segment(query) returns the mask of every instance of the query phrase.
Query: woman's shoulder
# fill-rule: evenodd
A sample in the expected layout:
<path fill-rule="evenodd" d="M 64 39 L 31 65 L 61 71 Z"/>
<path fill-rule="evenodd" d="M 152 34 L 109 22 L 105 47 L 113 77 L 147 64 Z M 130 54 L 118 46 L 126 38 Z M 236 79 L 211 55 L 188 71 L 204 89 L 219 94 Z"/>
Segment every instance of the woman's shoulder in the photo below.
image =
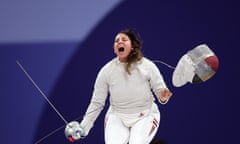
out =
<path fill-rule="evenodd" d="M 106 63 L 103 67 L 106 68 L 110 67 L 114 65 L 118 62 L 117 58 L 114 58 L 112 59 Z"/>
<path fill-rule="evenodd" d="M 148 66 L 155 65 L 153 62 L 153 61 L 146 57 L 143 57 L 140 61 L 141 64 L 146 65 L 150 65 Z"/>
<path fill-rule="evenodd" d="M 101 71 L 107 71 L 111 70 L 114 66 L 114 64 L 115 66 L 117 62 L 117 58 L 114 58 L 109 61 L 104 65 L 103 66 L 101 69 Z"/>

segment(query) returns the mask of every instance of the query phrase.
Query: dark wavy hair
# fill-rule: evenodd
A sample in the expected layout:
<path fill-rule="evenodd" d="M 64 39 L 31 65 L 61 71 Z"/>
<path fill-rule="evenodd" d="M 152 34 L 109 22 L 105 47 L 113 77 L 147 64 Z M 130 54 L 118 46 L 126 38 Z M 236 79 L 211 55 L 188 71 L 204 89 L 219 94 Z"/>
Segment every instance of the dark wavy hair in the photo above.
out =
<path fill-rule="evenodd" d="M 128 56 L 127 60 L 127 64 L 126 64 L 125 68 L 128 74 L 131 74 L 130 69 L 132 64 L 142 59 L 143 55 L 141 51 L 142 46 L 142 42 L 139 37 L 135 31 L 136 30 L 130 29 L 126 29 L 122 30 L 118 33 L 122 33 L 127 35 L 131 41 L 131 42 L 133 49 Z"/>

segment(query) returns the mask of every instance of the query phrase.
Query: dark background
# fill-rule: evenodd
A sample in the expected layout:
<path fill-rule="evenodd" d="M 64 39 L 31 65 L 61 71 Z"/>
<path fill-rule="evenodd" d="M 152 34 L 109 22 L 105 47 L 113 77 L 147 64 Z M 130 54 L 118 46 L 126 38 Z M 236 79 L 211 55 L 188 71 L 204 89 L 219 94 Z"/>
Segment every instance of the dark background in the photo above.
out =
<path fill-rule="evenodd" d="M 96 76 L 101 67 L 115 56 L 112 48 L 114 38 L 118 31 L 125 28 L 135 28 L 143 41 L 143 52 L 145 56 L 153 60 L 161 60 L 175 66 L 182 55 L 199 44 L 205 43 L 215 52 L 219 59 L 220 65 L 216 75 L 206 82 L 201 84 L 188 84 L 180 88 L 174 87 L 171 82 L 172 70 L 161 64 L 157 64 L 169 88 L 175 94 L 166 106 L 158 104 L 161 112 L 161 121 L 159 130 L 155 138 L 164 140 L 170 144 L 177 144 L 181 143 L 190 144 L 215 144 L 236 143 L 238 138 L 238 120 L 239 108 L 238 104 L 239 98 L 238 90 L 239 74 L 239 62 L 237 50 L 239 46 L 239 16 L 238 3 L 232 0 L 201 0 L 196 1 L 158 0 L 141 1 L 131 0 L 118 2 L 101 20 L 92 27 L 90 32 L 79 41 L 73 40 L 25 42 L 0 42 L 1 84 L 0 94 L 1 98 L 1 143 L 34 143 L 56 129 L 62 127 L 55 133 L 43 140 L 41 144 L 64 143 L 69 143 L 64 136 L 64 123 L 44 99 L 16 64 L 16 60 L 20 61 L 39 86 L 48 96 L 50 100 L 68 122 L 74 119 L 81 120 L 90 101 Z M 109 104 L 108 102 L 88 136 L 78 143 L 104 143 L 103 123 L 105 112 Z M 99 12 L 92 9 L 92 13 Z M 85 17 L 91 17 L 87 13 Z M 80 5 L 84 7 L 84 2 Z"/>

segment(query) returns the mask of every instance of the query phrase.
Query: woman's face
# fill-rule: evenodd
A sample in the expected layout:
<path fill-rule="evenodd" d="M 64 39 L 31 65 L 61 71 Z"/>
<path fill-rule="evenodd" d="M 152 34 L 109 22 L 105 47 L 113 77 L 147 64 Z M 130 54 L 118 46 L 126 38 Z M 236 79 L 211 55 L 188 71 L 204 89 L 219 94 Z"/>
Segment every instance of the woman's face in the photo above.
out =
<path fill-rule="evenodd" d="M 114 42 L 114 52 L 118 57 L 121 62 L 127 62 L 127 58 L 130 53 L 133 49 L 132 46 L 131 41 L 127 35 L 123 33 L 120 33 L 116 35 Z"/>

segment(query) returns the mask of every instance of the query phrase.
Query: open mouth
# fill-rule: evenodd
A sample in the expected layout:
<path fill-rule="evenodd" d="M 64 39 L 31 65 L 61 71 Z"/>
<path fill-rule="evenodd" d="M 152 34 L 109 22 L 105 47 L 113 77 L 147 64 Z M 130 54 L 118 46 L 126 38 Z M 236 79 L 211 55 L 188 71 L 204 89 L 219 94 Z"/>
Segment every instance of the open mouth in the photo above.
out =
<path fill-rule="evenodd" d="M 124 51 L 124 47 L 122 47 L 118 48 L 119 53 L 120 52 L 123 52 Z"/>

